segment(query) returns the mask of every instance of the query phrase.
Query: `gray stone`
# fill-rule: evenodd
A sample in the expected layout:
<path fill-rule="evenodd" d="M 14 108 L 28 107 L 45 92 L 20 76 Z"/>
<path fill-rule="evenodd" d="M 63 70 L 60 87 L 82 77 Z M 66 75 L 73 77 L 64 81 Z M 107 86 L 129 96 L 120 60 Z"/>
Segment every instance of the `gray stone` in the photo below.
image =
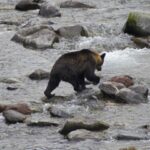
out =
<path fill-rule="evenodd" d="M 46 25 L 39 25 L 41 26 L 36 26 L 25 28 L 19 31 L 15 34 L 11 40 L 21 44 L 25 47 L 31 48 L 34 49 L 41 49 L 52 48 L 54 43 L 59 41 L 58 37 L 57 36 L 52 27 L 50 27 Z"/>
<path fill-rule="evenodd" d="M 87 4 L 81 3 L 82 2 L 68 0 L 68 1 L 63 2 L 60 4 L 60 8 L 95 8 L 95 6 L 91 6 Z"/>
<path fill-rule="evenodd" d="M 108 138 L 105 134 L 104 132 L 94 132 L 83 129 L 79 129 L 81 130 L 76 130 L 69 133 L 67 137 L 69 140 L 75 141 L 79 141 L 88 139 L 97 140 L 106 140 Z"/>
<path fill-rule="evenodd" d="M 149 13 L 135 12 L 131 12 L 128 17 L 127 22 L 125 24 L 124 29 L 123 29 L 125 33 L 131 34 L 137 36 L 149 36 L 150 34 L 150 15 Z"/>
<path fill-rule="evenodd" d="M 50 74 L 50 73 L 45 71 L 41 69 L 38 69 L 36 70 L 32 73 L 29 75 L 29 78 L 33 80 L 37 80 L 48 79 Z"/>
<path fill-rule="evenodd" d="M 130 87 L 130 89 L 141 95 L 145 98 L 148 98 L 148 94 L 149 90 L 146 86 L 142 85 L 134 85 Z"/>
<path fill-rule="evenodd" d="M 111 96 L 115 97 L 117 93 L 118 93 L 120 89 L 125 88 L 125 86 L 121 83 L 114 82 L 108 81 L 101 83 L 99 87 L 103 93 L 109 96 Z"/>
<path fill-rule="evenodd" d="M 53 106 L 48 109 L 52 117 L 65 118 L 69 118 L 74 117 L 72 115 L 67 113 L 67 112 L 64 111 L 66 110 L 62 110 L 62 109 L 55 106 Z"/>
<path fill-rule="evenodd" d="M 40 8 L 39 15 L 43 17 L 61 17 L 61 14 L 57 8 L 53 6 L 46 3 L 47 4 L 42 5 Z"/>
<path fill-rule="evenodd" d="M 12 110 L 7 110 L 3 112 L 3 116 L 4 116 L 7 123 L 12 123 L 23 122 L 26 118 L 26 116 L 19 112 Z"/>
<path fill-rule="evenodd" d="M 84 36 L 88 37 L 88 32 L 87 31 L 83 26 L 79 25 L 76 25 L 72 26 L 68 26 L 59 28 L 56 32 L 59 36 L 66 38 L 72 38 L 80 36 Z"/>
<path fill-rule="evenodd" d="M 118 102 L 129 103 L 140 103 L 145 102 L 148 100 L 145 98 L 140 94 L 139 94 L 132 90 L 127 88 L 124 88 L 122 89 L 118 92 L 116 96 L 117 96 L 120 101 Z"/>

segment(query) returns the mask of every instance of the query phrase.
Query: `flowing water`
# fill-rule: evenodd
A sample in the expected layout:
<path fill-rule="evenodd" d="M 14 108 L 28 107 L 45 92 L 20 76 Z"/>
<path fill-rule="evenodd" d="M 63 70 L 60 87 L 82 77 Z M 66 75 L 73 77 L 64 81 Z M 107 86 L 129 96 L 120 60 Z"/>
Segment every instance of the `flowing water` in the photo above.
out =
<path fill-rule="evenodd" d="M 38 16 L 38 11 L 18 12 L 13 9 L 18 0 L 0 0 L 0 71 L 0 80 L 7 78 L 14 78 L 20 81 L 14 85 L 18 87 L 18 89 L 14 91 L 9 91 L 5 88 L 9 85 L 0 81 L 0 103 L 14 103 L 23 101 L 29 103 L 41 103 L 41 98 L 46 87 L 48 80 L 36 81 L 32 81 L 28 79 L 27 75 L 39 68 L 49 71 L 57 58 L 68 51 L 79 50 L 83 48 L 90 48 L 98 50 L 100 52 L 106 51 L 106 57 L 101 74 L 103 78 L 127 74 L 133 76 L 136 80 L 145 84 L 150 88 L 150 56 L 149 49 L 146 48 L 142 49 L 137 48 L 131 40 L 131 36 L 122 33 L 122 29 L 125 22 L 130 11 L 139 11 L 150 12 L 150 0 L 95 0 L 91 1 L 87 0 L 82 1 L 89 4 L 93 4 L 97 7 L 94 9 L 60 9 L 62 16 L 61 18 L 57 18 L 43 19 Z M 0 116 L 0 150 L 63 150 L 117 150 L 120 148 L 134 145 L 140 150 L 150 150 L 150 140 L 134 141 L 115 141 L 112 137 L 118 133 L 123 132 L 125 127 L 129 133 L 133 131 L 140 135 L 144 133 L 138 129 L 140 126 L 150 124 L 150 103 L 135 105 L 125 105 L 110 103 L 104 104 L 103 108 L 96 111 L 89 110 L 87 106 L 79 105 L 83 102 L 78 102 L 78 98 L 76 97 L 71 85 L 62 82 L 54 92 L 62 96 L 71 96 L 75 97 L 71 101 L 60 104 L 69 112 L 74 112 L 79 115 L 97 119 L 104 121 L 110 124 L 112 127 L 108 132 L 110 137 L 105 140 L 94 141 L 96 140 L 89 139 L 81 141 L 69 141 L 63 138 L 58 132 L 58 128 L 54 127 L 34 128 L 28 127 L 24 124 L 6 125 L 2 116 Z M 86 26 L 90 34 L 90 37 L 83 37 L 78 39 L 70 40 L 61 39 L 60 43 L 54 45 L 54 49 L 47 49 L 43 51 L 38 51 L 25 48 L 23 46 L 11 41 L 11 39 L 18 29 L 25 25 L 35 24 L 41 21 L 49 20 L 55 23 L 53 27 L 57 29 L 59 27 L 69 25 L 80 24 Z M 58 6 L 62 0 L 54 0 L 52 3 Z M 90 86 L 97 91 L 97 86 Z"/>

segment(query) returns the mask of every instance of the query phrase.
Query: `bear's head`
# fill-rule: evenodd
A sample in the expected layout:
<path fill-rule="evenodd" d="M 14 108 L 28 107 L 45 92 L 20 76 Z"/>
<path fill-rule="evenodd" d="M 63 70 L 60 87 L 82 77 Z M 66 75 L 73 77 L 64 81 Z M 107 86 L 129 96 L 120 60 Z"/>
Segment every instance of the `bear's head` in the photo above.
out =
<path fill-rule="evenodd" d="M 101 71 L 103 63 L 104 63 L 104 59 L 106 55 L 106 53 L 100 54 L 97 53 L 95 58 L 96 62 L 96 69 L 99 71 Z"/>

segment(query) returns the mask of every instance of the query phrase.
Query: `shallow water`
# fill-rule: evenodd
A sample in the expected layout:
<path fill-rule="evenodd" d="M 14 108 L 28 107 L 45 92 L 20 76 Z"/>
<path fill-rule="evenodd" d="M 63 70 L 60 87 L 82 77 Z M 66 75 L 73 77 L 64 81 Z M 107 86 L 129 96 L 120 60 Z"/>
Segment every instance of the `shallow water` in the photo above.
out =
<path fill-rule="evenodd" d="M 11 41 L 12 37 L 18 29 L 25 25 L 35 24 L 46 20 L 37 16 L 38 11 L 18 12 L 13 10 L 14 5 L 17 0 L 8 1 L 0 0 L 0 21 L 15 22 L 13 25 L 0 24 L 0 43 L 1 47 L 0 52 L 0 79 L 7 78 L 16 78 L 20 81 L 14 85 L 18 87 L 18 89 L 14 91 L 9 91 L 6 89 L 9 84 L 0 82 L 0 103 L 14 103 L 23 101 L 30 104 L 33 102 L 41 103 L 41 98 L 46 87 L 48 80 L 36 81 L 31 81 L 27 76 L 36 69 L 40 68 L 49 71 L 58 57 L 67 52 L 84 48 L 95 48 L 100 52 L 105 51 L 107 54 L 101 75 L 103 79 L 117 75 L 125 74 L 133 76 L 138 81 L 150 87 L 150 58 L 149 48 L 139 49 L 131 42 L 131 36 L 122 33 L 122 28 L 126 20 L 128 13 L 133 10 L 138 11 L 145 11 L 149 12 L 150 4 L 149 0 L 140 0 L 135 2 L 135 0 L 108 0 L 104 1 L 94 0 L 93 1 L 83 0 L 88 3 L 96 5 L 96 9 L 61 9 L 62 17 L 49 19 L 51 21 L 55 23 L 52 27 L 57 28 L 64 25 L 82 24 L 86 26 L 90 33 L 90 37 L 87 38 L 83 37 L 78 39 L 70 40 L 61 39 L 60 43 L 54 45 L 54 49 L 48 49 L 44 51 L 38 51 L 25 48 L 18 44 Z M 132 130 L 140 135 L 145 131 L 140 131 L 139 127 L 143 125 L 150 124 L 150 103 L 135 105 L 126 105 L 116 104 L 109 102 L 103 105 L 103 103 L 94 111 L 88 108 L 90 107 L 83 101 L 87 99 L 77 97 L 73 90 L 72 86 L 66 83 L 62 82 L 54 92 L 56 95 L 67 96 L 73 96 L 72 100 L 61 104 L 68 112 L 85 117 L 104 121 L 110 124 L 111 128 L 108 132 L 109 138 L 103 141 L 99 140 L 99 141 L 88 139 L 84 141 L 72 142 L 65 139 L 58 133 L 58 128 L 54 127 L 34 128 L 28 127 L 24 124 L 7 125 L 5 124 L 2 116 L 0 116 L 0 149 L 7 150 L 11 150 L 15 149 L 20 150 L 57 150 L 61 149 L 70 150 L 113 150 L 111 149 L 117 150 L 120 148 L 133 145 L 142 150 L 150 150 L 150 140 L 136 141 L 115 141 L 112 137 L 118 133 Z M 94 90 L 98 91 L 98 86 L 90 86 Z M 53 3 L 58 5 L 61 0 L 58 0 Z M 37 114 L 41 116 L 49 117 L 44 114 Z M 94 91 L 89 90 L 89 94 Z M 91 104 L 95 106 L 97 103 Z"/>

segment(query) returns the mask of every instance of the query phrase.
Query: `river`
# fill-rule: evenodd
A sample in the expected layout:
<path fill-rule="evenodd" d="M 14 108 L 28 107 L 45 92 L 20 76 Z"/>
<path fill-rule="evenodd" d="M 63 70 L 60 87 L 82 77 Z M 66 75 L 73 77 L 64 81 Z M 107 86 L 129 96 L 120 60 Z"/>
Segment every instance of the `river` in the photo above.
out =
<path fill-rule="evenodd" d="M 41 100 L 43 96 L 43 91 L 45 90 L 48 80 L 34 81 L 30 80 L 27 76 L 36 69 L 40 68 L 49 71 L 58 57 L 69 51 L 79 50 L 83 48 L 88 48 L 95 49 L 100 52 L 106 52 L 106 57 L 101 74 L 103 78 L 126 74 L 145 84 L 150 88 L 150 53 L 148 48 L 139 49 L 131 40 L 132 36 L 122 33 L 122 29 L 130 11 L 139 11 L 150 12 L 150 1 L 148 0 L 96 0 L 91 1 L 87 0 L 82 0 L 82 2 L 95 5 L 96 9 L 69 9 L 61 8 L 62 17 L 50 18 L 48 19 L 56 24 L 52 26 L 57 29 L 59 27 L 69 25 L 80 24 L 86 26 L 91 37 L 81 37 L 74 41 L 62 39 L 59 43 L 55 44 L 53 49 L 47 49 L 43 51 L 28 49 L 19 44 L 11 41 L 11 39 L 19 28 L 20 29 L 23 25 L 30 23 L 35 24 L 39 21 L 46 21 L 37 15 L 38 10 L 23 12 L 14 11 L 14 7 L 18 0 L 0 0 L 0 79 L 9 78 L 14 78 L 20 81 L 15 85 L 19 88 L 14 91 L 9 91 L 5 88 L 9 85 L 0 81 L 0 103 L 7 103 L 26 102 L 30 104 L 37 103 L 42 105 Z M 128 105 L 111 103 L 106 103 L 104 108 L 96 111 L 92 111 L 77 103 L 76 98 L 70 102 L 65 102 L 61 105 L 69 112 L 74 112 L 79 115 L 86 116 L 104 121 L 110 124 L 113 127 L 107 132 L 111 135 L 105 140 L 98 140 L 89 139 L 78 141 L 69 141 L 62 136 L 58 132 L 59 127 L 53 127 L 35 128 L 29 127 L 23 124 L 6 125 L 2 116 L 0 116 L 0 150 L 72 150 L 118 150 L 121 148 L 134 145 L 139 150 L 150 150 L 150 140 L 132 141 L 118 141 L 111 138 L 118 133 L 125 132 L 131 133 L 133 132 L 140 135 L 144 132 L 139 129 L 139 127 L 149 124 L 150 126 L 150 102 L 136 105 Z M 66 96 L 75 95 L 72 86 L 67 83 L 62 82 L 55 91 L 56 95 Z M 51 3 L 58 6 L 58 4 L 63 0 L 56 0 Z M 47 114 L 38 113 L 37 117 L 47 117 Z M 98 86 L 92 86 L 90 87 L 97 90 Z M 3 22 L 11 22 L 11 24 L 6 24 Z"/>

